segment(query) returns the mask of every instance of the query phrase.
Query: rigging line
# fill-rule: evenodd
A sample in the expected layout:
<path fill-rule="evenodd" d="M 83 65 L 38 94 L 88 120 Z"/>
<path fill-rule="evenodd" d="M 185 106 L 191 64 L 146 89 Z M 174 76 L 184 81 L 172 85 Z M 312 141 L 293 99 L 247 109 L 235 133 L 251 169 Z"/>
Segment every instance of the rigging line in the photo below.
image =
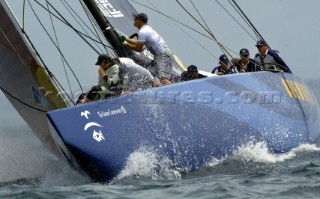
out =
<path fill-rule="evenodd" d="M 191 3 L 195 9 L 205 25 L 211 34 L 213 34 L 210 28 L 201 14 L 198 9 L 195 5 L 192 0 L 190 0 Z M 206 48 L 207 52 L 208 52 L 216 59 L 218 60 L 219 59 L 208 50 Z"/>
<path fill-rule="evenodd" d="M 70 91 L 72 96 L 70 97 L 74 98 L 74 96 L 72 90 L 71 84 L 70 82 L 68 73 L 66 69 L 66 65 L 62 57 L 61 58 L 61 54 L 60 56 L 63 67 L 66 77 L 69 88 Z M 48 13 L 50 18 L 51 24 L 53 29 L 56 42 L 59 49 L 60 49 L 60 48 L 59 39 L 58 41 L 56 30 L 53 22 L 52 15 L 49 13 Z M 48 10 L 50 9 L 48 5 L 48 2 L 46 1 L 47 2 L 47 6 Z"/>
<path fill-rule="evenodd" d="M 11 97 L 22 104 L 32 109 L 42 112 L 46 113 L 48 111 L 41 109 L 37 108 L 26 103 L 14 96 L 9 92 L 7 90 L 0 86 L 0 88 L 3 92 Z"/>
<path fill-rule="evenodd" d="M 223 44 L 218 41 L 215 36 L 206 29 L 206 27 L 204 27 L 190 12 L 178 1 L 180 0 L 176 0 L 176 1 L 183 10 L 196 22 L 211 36 L 218 45 L 222 51 L 223 52 L 225 52 L 229 54 L 229 56 L 233 57 L 228 52 Z"/>
<path fill-rule="evenodd" d="M 151 10 L 172 20 L 172 21 L 176 22 L 181 25 L 201 35 L 211 40 L 213 40 L 212 38 L 191 27 L 171 17 L 170 16 L 163 13 L 150 7 L 149 7 L 134 0 L 130 0 L 133 2 Z M 225 46 L 221 43 L 217 41 L 215 41 L 221 49 L 221 46 L 229 50 L 231 49 Z M 211 53 L 210 53 L 214 58 L 218 60 L 218 58 Z M 232 52 L 236 54 L 235 52 L 231 50 Z"/>
<path fill-rule="evenodd" d="M 38 65 L 36 61 L 33 59 L 31 59 L 22 54 L 19 53 L 13 46 L 10 41 L 7 37 L 5 33 L 1 30 L 2 34 L 6 37 L 10 46 L 9 46 L 6 44 L 1 40 L 0 39 L 0 44 L 1 44 L 10 51 L 17 55 L 18 57 L 25 66 L 24 60 L 31 63 L 36 65 L 38 67 L 43 69 L 43 70 L 48 72 L 48 74 L 51 74 L 51 78 L 55 78 L 53 74 L 50 72 L 48 68 Z M 1 90 L 9 95 L 13 98 L 29 107 L 38 110 L 42 111 L 41 110 L 33 107 L 20 100 L 14 96 L 9 92 L 5 89 L 1 87 L 0 88 Z M 29 42 L 31 42 L 25 33 L 24 34 Z M 32 45 L 33 48 L 33 44 L 31 43 L 29 43 Z M 39 57 L 40 59 L 42 58 L 40 57 Z M 44 112 L 46 112 L 45 110 Z"/>
<path fill-rule="evenodd" d="M 25 60 L 29 62 L 33 62 L 33 59 L 28 58 L 24 55 L 18 52 L 10 40 L 2 29 L 1 27 L 0 29 L 1 31 L 7 41 L 9 45 L 5 44 L 5 42 L 1 40 L 0 39 L 0 44 L 1 44 L 6 48 L 18 56 L 22 63 L 23 62 L 24 59 Z M 43 62 L 41 57 L 35 49 L 34 45 L 33 44 L 30 40 L 28 36 L 24 30 L 24 29 L 21 28 L 21 30 L 23 34 L 26 38 L 30 44 L 32 48 L 43 64 Z M 44 67 L 38 65 L 38 66 L 43 68 L 43 70 L 49 71 L 48 66 L 47 68 L 45 64 L 44 63 Z M 26 64 L 23 63 L 25 66 Z M 26 65 L 25 67 L 27 68 Z"/>
<path fill-rule="evenodd" d="M 170 16 L 158 11 L 154 9 L 144 5 L 134 0 L 130 0 L 134 2 L 135 2 L 135 3 L 147 8 L 155 12 L 159 13 L 159 14 L 164 16 L 172 20 L 185 27 L 205 37 L 211 40 L 213 40 L 212 38 L 202 33 L 194 28 L 191 27 L 171 17 Z"/>
<path fill-rule="evenodd" d="M 52 38 L 46 29 L 36 13 L 32 6 L 30 2 L 29 3 L 31 8 L 40 25 L 41 25 L 43 29 L 46 33 L 49 38 L 54 45 L 69 68 L 79 85 L 80 88 L 83 92 L 83 89 L 80 83 L 80 82 L 77 77 L 73 70 L 67 61 L 61 50 L 53 40 Z M 49 2 L 47 2 L 50 7 L 54 9 L 56 11 Z M 35 0 L 37 2 L 38 4 L 37 0 Z"/>
<path fill-rule="evenodd" d="M 10 45 L 11 46 L 6 45 L 2 40 L 0 40 L 0 44 L 1 44 L 6 48 L 18 56 L 21 61 L 25 60 L 26 61 L 35 64 L 36 66 L 41 68 L 48 73 L 48 74 L 54 81 L 55 85 L 57 85 L 58 84 L 65 94 L 65 91 L 62 86 L 57 79 L 45 64 L 42 64 L 45 66 L 38 65 L 37 62 L 34 61 L 34 59 L 31 59 L 20 53 L 15 49 L 9 40 L 6 36 L 2 30 L 1 28 L 1 32 L 4 34 L 8 41 Z M 26 33 L 22 30 L 26 38 L 29 42 L 33 49 L 35 49 L 35 48 L 33 44 Z M 42 63 L 44 63 L 39 53 L 35 50 L 34 51 Z M 65 96 L 63 96 L 65 100 Z"/>
<path fill-rule="evenodd" d="M 238 24 L 249 36 L 255 40 L 255 39 L 244 27 L 230 12 L 217 0 L 216 1 L 223 10 Z M 236 8 L 235 9 L 234 5 L 231 4 L 230 0 L 227 1 L 230 3 L 230 4 L 238 14 L 242 17 L 245 22 L 246 22 L 246 21 Z"/>
<path fill-rule="evenodd" d="M 256 36 L 257 38 L 258 36 L 250 25 L 245 18 L 234 4 L 229 0 L 228 1 L 229 3 L 238 14 L 247 25 L 253 32 Z M 234 19 L 234 21 L 236 21 L 240 27 L 242 27 L 247 33 L 247 34 L 255 40 L 255 38 L 247 31 L 246 30 L 241 24 L 240 26 L 240 22 L 239 22 L 232 16 L 231 15 L 231 14 L 228 13 L 230 12 L 227 12 L 227 10 L 223 7 L 224 10 Z"/>
<path fill-rule="evenodd" d="M 56 43 L 55 43 L 50 35 L 42 23 L 38 16 L 33 8 L 33 7 L 30 2 L 29 0 L 28 2 L 30 7 L 33 12 L 39 23 L 42 27 L 45 32 L 49 38 L 60 54 L 63 59 L 64 59 L 70 70 L 73 74 L 80 87 L 81 90 L 83 90 L 81 85 L 77 77 L 72 69 L 66 60 L 66 59 L 61 51 L 58 47 Z M 73 104 L 75 104 L 72 99 L 68 94 L 65 93 L 68 97 L 71 101 L 72 100 Z M 62 86 L 60 85 L 62 84 L 59 84 L 63 90 L 64 90 Z"/>
<path fill-rule="evenodd" d="M 246 31 L 244 27 L 243 28 L 248 34 L 249 36 L 255 40 L 256 40 L 256 38 L 259 38 L 259 36 L 254 30 L 245 18 L 234 4 L 229 0 L 228 1 L 229 3 L 238 14 L 243 20 L 252 31 L 255 35 L 257 37 L 255 38 L 253 36 Z"/>
<path fill-rule="evenodd" d="M 72 26 L 58 11 L 50 4 L 49 4 L 57 13 L 61 17 L 59 17 L 55 14 L 51 12 L 52 15 L 58 20 L 60 21 L 69 27 L 79 35 L 93 50 L 98 53 L 92 45 L 85 39 L 83 38 L 85 37 L 95 42 L 99 43 L 104 46 L 113 50 L 113 48 L 109 46 L 104 45 L 106 44 L 101 43 L 93 38 L 83 33 Z M 45 8 L 42 4 L 37 1 L 39 0 L 32 0 L 35 2 L 41 7 L 48 12 L 50 12 L 50 11 Z"/>
<path fill-rule="evenodd" d="M 16 48 L 15 48 L 10 40 L 1 27 L 0 26 L 0 30 L 1 32 L 4 36 L 8 43 L 8 45 L 4 43 L 6 42 L 4 40 L 3 42 L 0 38 L 0 44 L 15 54 L 19 56 L 18 57 L 25 67 L 27 68 L 26 64 L 23 62 L 23 58 L 25 58 L 24 55 L 22 55 L 18 53 L 17 52 Z"/>
<path fill-rule="evenodd" d="M 92 18 L 93 18 L 91 13 L 90 13 L 88 9 L 85 5 L 83 1 L 84 0 L 79 0 L 80 3 L 84 11 L 85 12 L 88 19 L 92 27 L 96 34 L 97 39 L 99 40 L 102 45 L 103 43 L 102 38 L 105 38 L 100 36 L 102 35 L 98 33 L 97 29 L 98 25 L 95 23 L 94 25 L 95 20 L 93 19 Z M 103 46 L 106 52 L 107 50 L 108 52 L 108 48 L 105 47 L 108 45 L 103 45 Z M 90 17 L 91 16 L 91 19 Z"/>
<path fill-rule="evenodd" d="M 91 30 L 91 29 L 75 11 L 66 0 L 60 0 L 61 2 L 68 11 L 73 18 L 78 24 L 86 33 L 88 35 L 89 35 L 86 31 L 86 29 L 84 28 L 82 24 L 88 29 L 93 35 L 97 37 L 96 33 Z M 82 5 L 80 1 L 78 2 Z M 83 24 L 79 23 L 82 22 L 82 23 Z"/>
<path fill-rule="evenodd" d="M 61 17 L 67 26 L 68 26 L 72 29 L 87 43 L 94 51 L 98 53 L 96 49 L 86 40 L 84 38 L 82 34 L 78 34 L 81 32 L 77 30 L 61 15 L 48 1 L 48 3 L 53 10 Z M 37 1 L 39 0 L 34 0 L 36 3 L 49 12 L 42 4 Z M 55 16 L 54 14 L 53 16 Z"/>
<path fill-rule="evenodd" d="M 215 1 L 219 4 L 217 5 L 221 5 L 220 6 L 224 11 L 225 9 L 225 12 L 229 14 L 229 17 L 230 15 L 232 19 L 233 18 L 240 26 L 241 27 L 242 27 L 238 22 L 231 14 L 231 13 L 227 11 L 223 5 L 217 0 Z M 234 57 L 230 54 L 232 53 L 228 52 L 231 51 L 231 52 L 235 52 L 233 51 L 228 48 L 228 49 L 230 51 L 226 51 L 228 50 L 224 51 L 232 58 L 230 59 L 234 59 Z M 250 35 L 249 32 L 248 34 Z"/>
<path fill-rule="evenodd" d="M 212 34 L 213 34 L 211 30 L 207 24 L 203 17 L 195 5 L 192 0 L 190 0 L 191 3 L 195 9 L 202 20 L 206 27 L 208 31 Z"/>
<path fill-rule="evenodd" d="M 26 0 L 24 0 L 23 3 L 23 10 L 22 23 L 22 29 L 24 29 L 25 15 L 25 6 Z"/>
<path fill-rule="evenodd" d="M 254 30 L 261 40 L 262 39 L 264 38 L 262 36 L 252 23 L 249 18 L 248 18 L 240 7 L 236 2 L 237 1 L 233 0 L 232 1 L 234 4 L 239 10 L 245 18 L 250 25 Z"/>
<path fill-rule="evenodd" d="M 97 38 L 99 38 L 98 34 L 97 33 L 97 32 L 92 31 L 89 27 L 75 11 L 66 0 L 60 0 L 61 2 L 68 11 L 73 18 L 78 24 L 87 35 L 89 35 L 89 34 L 86 30 L 83 26 L 83 25 L 82 24 L 87 28 L 87 30 L 88 30 Z M 96 47 L 100 49 L 101 50 L 100 46 L 95 43 Z M 83 23 L 78 22 L 80 21 L 79 20 Z M 100 42 L 102 43 L 101 39 Z"/>
<path fill-rule="evenodd" d="M 175 22 L 176 21 L 171 20 L 177 27 L 187 35 L 195 42 L 210 55 L 213 57 L 218 60 L 218 58 L 210 51 L 204 46 L 193 37 L 181 27 Z M 153 3 L 148 0 L 147 0 L 152 6 L 160 12 L 160 9 L 156 7 Z"/>
<path fill-rule="evenodd" d="M 176 0 L 176 1 L 181 8 L 197 23 L 213 38 L 217 43 L 218 41 L 214 35 L 205 27 L 204 27 L 202 23 L 200 23 L 187 9 L 178 1 L 180 0 Z"/>
<path fill-rule="evenodd" d="M 98 50 L 95 49 L 92 44 L 87 41 L 84 37 L 90 38 L 92 40 L 96 42 L 101 44 L 102 45 L 106 48 L 106 47 L 111 49 L 114 50 L 114 48 L 106 45 L 102 43 L 99 43 L 101 42 L 94 39 L 93 38 L 88 36 L 89 35 L 84 34 L 72 26 L 71 23 L 70 23 L 62 16 L 60 12 L 59 13 L 57 9 L 56 11 L 56 8 L 49 3 L 49 4 L 54 10 L 63 20 L 64 21 L 66 22 L 66 25 L 73 29 L 82 39 L 82 40 L 86 42 L 88 46 L 89 46 L 98 54 L 99 54 Z M 37 3 L 37 0 L 33 0 L 36 1 Z M 41 5 L 43 7 L 40 3 L 39 5 Z"/>
<path fill-rule="evenodd" d="M 238 56 L 238 53 L 227 47 L 226 47 L 228 50 L 237 56 Z M 253 63 L 254 65 L 255 63 L 255 62 L 250 60 L 249 58 L 249 62 Z M 237 59 L 232 57 L 232 56 L 230 57 L 234 60 L 235 60 Z M 232 63 L 232 60 L 231 61 Z"/>

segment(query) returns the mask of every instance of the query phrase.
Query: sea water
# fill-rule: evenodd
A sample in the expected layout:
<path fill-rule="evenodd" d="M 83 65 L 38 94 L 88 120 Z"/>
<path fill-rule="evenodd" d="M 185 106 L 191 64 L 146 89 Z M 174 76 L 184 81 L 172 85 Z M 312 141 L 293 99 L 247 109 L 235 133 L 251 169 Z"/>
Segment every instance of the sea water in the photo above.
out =
<path fill-rule="evenodd" d="M 207 198 L 320 198 L 320 148 L 312 145 L 303 145 L 285 154 L 273 154 L 268 151 L 264 143 L 248 144 L 235 150 L 233 154 L 220 160 L 214 159 L 196 172 L 184 173 L 170 169 L 170 163 L 168 159 L 159 156 L 150 150 L 142 147 L 128 158 L 128 163 L 119 176 L 112 182 L 108 184 L 95 183 L 73 170 L 64 162 L 51 155 L 42 145 L 26 125 L 17 126 L 0 129 L 0 198 L 134 198 L 175 198 L 194 198 L 198 199 Z"/>

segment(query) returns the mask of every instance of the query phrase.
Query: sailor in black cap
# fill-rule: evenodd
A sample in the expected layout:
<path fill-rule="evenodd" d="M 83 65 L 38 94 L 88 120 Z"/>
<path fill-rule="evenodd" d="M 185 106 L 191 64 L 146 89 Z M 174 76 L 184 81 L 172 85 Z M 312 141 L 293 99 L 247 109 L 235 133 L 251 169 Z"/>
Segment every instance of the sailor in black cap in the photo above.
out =
<path fill-rule="evenodd" d="M 228 58 L 225 54 L 222 54 L 219 58 L 219 63 L 220 65 L 216 67 L 212 70 L 212 73 L 218 75 L 223 75 L 228 74 L 237 73 L 237 71 L 235 67 L 231 65 L 231 63 Z"/>
<path fill-rule="evenodd" d="M 199 73 L 197 66 L 193 65 L 190 65 L 188 68 L 188 70 L 183 72 L 181 75 L 181 81 L 185 81 L 197 79 L 202 78 L 208 77 L 207 76 L 200 74 Z"/>
<path fill-rule="evenodd" d="M 262 70 L 260 68 L 253 59 L 250 58 L 250 54 L 248 49 L 244 48 L 242 48 L 239 53 L 240 56 L 240 60 L 236 62 L 238 63 L 236 65 L 239 72 L 249 72 L 258 71 Z"/>
<path fill-rule="evenodd" d="M 282 59 L 277 52 L 273 50 L 270 48 L 265 40 L 258 40 L 256 46 L 258 50 L 258 52 L 255 56 L 255 62 L 264 70 L 275 70 L 287 72 L 291 73 L 291 71 L 287 65 Z"/>
<path fill-rule="evenodd" d="M 148 20 L 148 16 L 144 13 L 140 13 L 134 16 L 134 25 L 139 29 L 138 36 L 138 40 L 133 39 L 122 36 L 123 44 L 132 49 L 139 52 L 143 49 L 144 45 L 154 56 L 154 61 L 153 59 L 154 66 L 150 70 L 153 75 L 158 78 L 162 84 L 170 84 L 180 79 L 180 75 L 182 70 L 175 60 L 173 54 L 170 50 L 166 43 L 160 35 L 151 27 L 147 24 Z"/>
<path fill-rule="evenodd" d="M 98 85 L 94 86 L 88 93 L 86 97 L 91 101 L 108 98 L 109 97 L 117 96 L 124 93 L 129 92 L 151 88 L 151 86 L 159 86 L 154 80 L 152 74 L 148 70 L 137 64 L 133 60 L 129 58 L 124 57 L 116 58 L 112 58 L 107 54 L 100 54 L 96 63 L 99 67 L 98 74 L 99 72 L 99 78 Z"/>

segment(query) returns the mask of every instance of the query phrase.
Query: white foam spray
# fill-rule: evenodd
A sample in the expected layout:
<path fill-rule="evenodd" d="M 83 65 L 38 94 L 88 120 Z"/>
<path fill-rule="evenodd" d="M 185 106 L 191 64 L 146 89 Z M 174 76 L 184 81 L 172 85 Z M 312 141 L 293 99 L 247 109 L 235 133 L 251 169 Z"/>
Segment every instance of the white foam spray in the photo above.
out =
<path fill-rule="evenodd" d="M 208 166 L 214 166 L 219 164 L 223 161 L 229 158 L 233 158 L 240 159 L 243 161 L 249 162 L 264 163 L 278 163 L 293 159 L 300 153 L 307 152 L 320 152 L 320 148 L 314 145 L 310 144 L 302 144 L 299 146 L 286 153 L 281 153 L 279 154 L 270 152 L 265 142 L 259 142 L 255 143 L 251 142 L 248 142 L 248 143 L 237 148 L 237 150 L 233 151 L 232 155 L 227 156 L 218 161 L 216 159 L 209 164 Z"/>
<path fill-rule="evenodd" d="M 171 168 L 172 162 L 166 157 L 161 156 L 152 150 L 145 147 L 141 147 L 129 156 L 125 168 L 121 172 L 116 179 L 120 179 L 131 176 L 143 177 L 150 178 L 154 180 L 181 180 L 181 175 L 178 171 Z"/>

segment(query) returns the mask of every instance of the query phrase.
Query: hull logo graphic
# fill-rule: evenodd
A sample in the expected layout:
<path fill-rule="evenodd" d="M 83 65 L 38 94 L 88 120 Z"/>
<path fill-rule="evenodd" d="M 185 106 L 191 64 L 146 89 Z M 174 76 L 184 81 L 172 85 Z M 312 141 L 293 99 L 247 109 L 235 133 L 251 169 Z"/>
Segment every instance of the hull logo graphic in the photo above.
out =
<path fill-rule="evenodd" d="M 288 94 L 290 98 L 300 99 L 300 100 L 308 102 L 312 104 L 316 104 L 314 99 L 312 95 L 307 86 L 299 82 L 294 81 L 290 80 L 286 80 L 282 79 L 282 83 Z"/>
<path fill-rule="evenodd" d="M 94 126 L 99 127 L 104 127 L 99 124 L 94 122 L 89 122 L 91 123 L 87 123 L 84 128 L 85 131 L 89 128 Z"/>
<path fill-rule="evenodd" d="M 111 110 L 105 111 L 98 111 L 97 113 L 100 118 L 111 116 L 119 114 L 126 114 L 127 112 L 124 106 L 122 106 L 118 109 Z"/>
<path fill-rule="evenodd" d="M 46 101 L 45 97 L 43 97 L 38 89 L 36 89 L 33 85 L 32 88 L 32 92 L 35 103 L 40 104 L 38 105 L 46 106 L 48 105 Z"/>
<path fill-rule="evenodd" d="M 85 112 L 81 112 L 81 117 L 83 117 L 83 116 L 87 119 L 88 119 L 88 115 L 91 113 L 88 111 L 83 111 Z"/>
<path fill-rule="evenodd" d="M 100 10 L 106 17 L 113 18 L 123 17 L 124 16 L 121 12 L 121 11 L 116 10 L 108 0 L 96 0 L 96 2 Z"/>
<path fill-rule="evenodd" d="M 97 130 L 97 128 L 102 128 L 103 126 L 98 123 L 94 122 L 88 122 L 84 127 L 84 131 L 88 131 L 91 127 L 92 129 L 93 127 L 92 138 L 95 140 L 100 143 L 101 141 L 105 140 L 104 136 L 101 130 Z M 87 110 L 86 110 L 80 113 L 81 118 L 82 117 L 84 117 L 88 120 L 89 120 L 89 116 L 91 113 Z"/>
<path fill-rule="evenodd" d="M 100 129 L 99 133 L 95 131 L 94 130 L 93 137 L 97 142 L 101 142 L 102 140 L 106 140 L 105 139 L 101 131 Z"/>

